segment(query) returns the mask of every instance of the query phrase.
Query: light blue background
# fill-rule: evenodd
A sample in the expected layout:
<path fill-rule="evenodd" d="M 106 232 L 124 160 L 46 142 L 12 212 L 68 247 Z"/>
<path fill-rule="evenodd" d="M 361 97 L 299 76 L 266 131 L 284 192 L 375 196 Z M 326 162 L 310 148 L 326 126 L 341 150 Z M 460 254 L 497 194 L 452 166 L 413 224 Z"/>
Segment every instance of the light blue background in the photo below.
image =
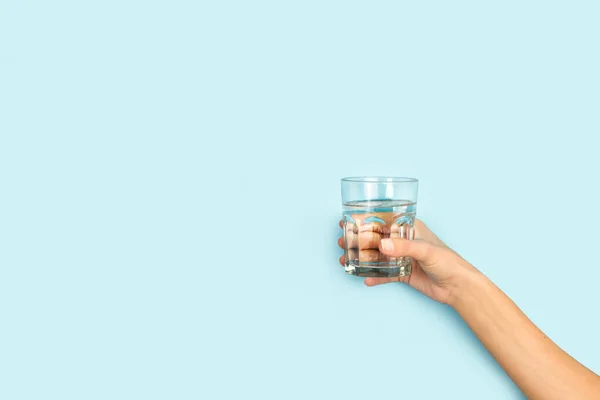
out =
<path fill-rule="evenodd" d="M 558 344 L 597 373 L 600 369 L 598 226 L 600 222 L 598 139 L 600 132 L 599 6 L 597 1 L 410 1 L 0 1 L 0 399 L 520 399 L 521 394 L 452 310 L 397 284 L 367 289 L 359 278 L 344 275 L 338 263 L 339 178 L 352 174 L 417 176 L 421 181 L 418 213 L 441 237 L 495 281 Z"/>

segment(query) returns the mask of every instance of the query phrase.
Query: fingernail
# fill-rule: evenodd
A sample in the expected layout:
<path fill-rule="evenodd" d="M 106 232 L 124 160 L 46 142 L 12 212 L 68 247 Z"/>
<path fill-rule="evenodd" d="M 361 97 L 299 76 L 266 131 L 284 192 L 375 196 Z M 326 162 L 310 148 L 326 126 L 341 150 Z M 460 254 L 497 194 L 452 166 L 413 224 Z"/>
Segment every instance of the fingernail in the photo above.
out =
<path fill-rule="evenodd" d="M 381 240 L 382 248 L 383 250 L 387 252 L 392 252 L 394 249 L 394 245 L 392 240 L 390 239 L 383 239 Z"/>

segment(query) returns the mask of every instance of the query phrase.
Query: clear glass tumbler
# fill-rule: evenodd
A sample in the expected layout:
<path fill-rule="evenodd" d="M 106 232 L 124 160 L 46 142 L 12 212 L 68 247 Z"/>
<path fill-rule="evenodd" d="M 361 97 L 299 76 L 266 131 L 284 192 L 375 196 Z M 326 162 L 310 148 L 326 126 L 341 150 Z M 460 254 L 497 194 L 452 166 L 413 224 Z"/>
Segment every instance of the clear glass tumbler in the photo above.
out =
<path fill-rule="evenodd" d="M 379 250 L 380 240 L 386 238 L 400 238 L 412 240 L 414 236 L 414 223 L 416 215 L 416 210 L 418 187 L 418 180 L 413 178 L 393 177 L 348 177 L 341 180 L 343 219 L 343 234 L 345 265 L 345 270 L 348 274 L 366 277 L 394 277 L 411 275 L 411 260 L 407 257 L 394 258 L 383 255 Z"/>

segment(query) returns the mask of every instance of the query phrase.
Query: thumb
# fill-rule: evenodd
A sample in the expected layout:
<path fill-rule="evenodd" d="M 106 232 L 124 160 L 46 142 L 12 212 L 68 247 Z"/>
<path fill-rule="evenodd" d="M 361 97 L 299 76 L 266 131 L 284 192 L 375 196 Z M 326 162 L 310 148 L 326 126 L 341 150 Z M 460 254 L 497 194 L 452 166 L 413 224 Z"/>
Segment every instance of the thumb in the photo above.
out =
<path fill-rule="evenodd" d="M 437 248 L 433 245 L 423 240 L 417 239 L 411 240 L 395 238 L 391 239 L 382 239 L 380 243 L 380 250 L 382 253 L 392 257 L 401 257 L 408 256 L 424 264 L 434 264 Z"/>

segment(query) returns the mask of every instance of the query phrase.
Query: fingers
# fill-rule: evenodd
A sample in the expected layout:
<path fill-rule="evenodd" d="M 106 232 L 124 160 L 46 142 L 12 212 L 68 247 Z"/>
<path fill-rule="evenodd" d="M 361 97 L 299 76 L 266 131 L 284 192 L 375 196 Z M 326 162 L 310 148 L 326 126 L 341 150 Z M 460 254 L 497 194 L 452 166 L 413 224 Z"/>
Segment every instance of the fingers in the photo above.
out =
<path fill-rule="evenodd" d="M 373 250 L 377 251 L 381 238 L 390 233 L 389 228 L 379 226 L 375 224 L 366 224 L 359 227 L 351 223 L 346 224 L 345 236 L 346 244 L 349 249 L 369 250 Z M 338 245 L 343 248 L 344 246 L 344 239 L 340 238 L 338 241 Z"/>
<path fill-rule="evenodd" d="M 343 266 L 345 266 L 345 257 L 343 256 L 342 255 L 339 259 L 340 264 Z"/>
<path fill-rule="evenodd" d="M 416 220 L 415 224 L 416 236 L 415 240 L 408 240 L 392 236 L 394 232 L 386 231 L 391 238 L 385 238 L 386 232 L 377 227 L 372 224 L 367 224 L 359 228 L 355 226 L 351 229 L 346 231 L 348 248 L 353 250 L 357 248 L 359 251 L 358 257 L 360 262 L 367 262 L 378 261 L 381 256 L 379 252 L 390 257 L 410 257 L 426 264 L 433 264 L 437 251 L 441 250 L 447 246 L 432 233 L 421 220 Z M 380 281 L 373 281 L 369 280 L 366 286 L 372 286 L 388 282 Z M 339 247 L 344 248 L 344 238 L 342 237 L 337 240 Z M 339 220 L 339 226 L 343 228 L 343 221 Z M 343 256 L 339 261 L 344 266 Z"/>
<path fill-rule="evenodd" d="M 357 237 L 355 241 L 358 246 L 359 250 L 375 249 L 376 252 L 379 252 L 376 250 L 379 246 L 379 242 L 381 241 L 382 237 L 381 233 L 369 231 L 360 232 L 358 236 L 354 235 L 353 237 Z"/>
<path fill-rule="evenodd" d="M 391 239 L 383 239 L 380 244 L 380 251 L 384 254 L 393 257 L 401 257 L 406 256 L 411 257 L 425 264 L 432 264 L 437 248 L 428 242 L 421 240 L 410 240 L 393 238 Z"/>
<path fill-rule="evenodd" d="M 403 228 L 397 225 L 392 225 L 391 232 L 385 227 L 380 231 L 374 228 L 373 224 L 362 225 L 359 229 L 355 226 L 347 231 L 349 246 L 350 248 L 357 247 L 358 235 L 361 235 L 361 247 L 365 249 L 374 247 L 378 247 L 377 245 L 382 237 L 388 235 L 393 238 L 401 238 L 406 237 L 398 231 Z M 425 224 L 422 220 L 416 219 L 414 223 L 414 233 L 415 239 L 421 239 L 437 246 L 447 248 L 444 242 L 439 239 Z M 343 248 L 343 237 L 338 240 L 339 246 Z M 343 229 L 343 220 L 339 220 L 339 227 Z M 384 234 L 380 237 L 376 236 L 379 234 Z"/>
<path fill-rule="evenodd" d="M 358 250 L 358 258 L 360 263 L 370 263 L 375 262 L 382 261 L 382 257 L 380 252 L 378 250 L 374 249 L 366 249 L 362 250 Z"/>

